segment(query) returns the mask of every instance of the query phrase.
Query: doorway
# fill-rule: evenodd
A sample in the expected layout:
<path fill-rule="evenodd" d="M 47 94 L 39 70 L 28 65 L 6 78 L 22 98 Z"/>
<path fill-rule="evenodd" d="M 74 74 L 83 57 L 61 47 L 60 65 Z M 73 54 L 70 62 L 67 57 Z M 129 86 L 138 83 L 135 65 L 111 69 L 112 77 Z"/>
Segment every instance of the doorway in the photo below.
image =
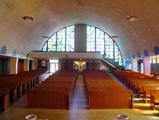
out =
<path fill-rule="evenodd" d="M 143 59 L 139 59 L 138 62 L 138 70 L 140 73 L 144 73 L 144 66 Z"/>
<path fill-rule="evenodd" d="M 57 71 L 58 69 L 59 71 L 59 60 L 55 59 L 50 59 L 50 72 L 53 73 Z"/>

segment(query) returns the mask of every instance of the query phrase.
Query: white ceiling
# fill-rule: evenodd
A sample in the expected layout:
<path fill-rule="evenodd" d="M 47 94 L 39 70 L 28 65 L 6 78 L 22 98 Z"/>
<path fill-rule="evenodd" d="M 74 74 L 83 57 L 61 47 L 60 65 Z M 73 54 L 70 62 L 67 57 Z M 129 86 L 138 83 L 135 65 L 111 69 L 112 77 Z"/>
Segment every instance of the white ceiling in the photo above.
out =
<path fill-rule="evenodd" d="M 19 55 L 22 52 L 27 53 L 33 50 L 41 50 L 42 46 L 47 39 L 41 36 L 50 36 L 56 31 L 60 29 L 65 26 L 75 24 L 81 23 L 88 24 L 101 28 L 112 36 L 115 35 L 119 36 L 119 38 L 115 38 L 115 40 L 119 46 L 125 58 L 129 55 L 137 54 L 139 52 L 143 53 L 144 49 L 146 49 L 150 52 L 154 51 L 153 50 L 154 46 L 159 46 L 159 37 L 158 39 L 159 31 L 159 0 L 0 0 L 0 37 L 0 47 L 7 46 L 8 52 L 12 52 L 16 48 Z M 134 16 L 138 17 L 138 21 L 131 22 L 126 19 L 127 16 Z M 21 18 L 26 15 L 31 16 L 35 19 L 32 21 L 25 21 Z"/>

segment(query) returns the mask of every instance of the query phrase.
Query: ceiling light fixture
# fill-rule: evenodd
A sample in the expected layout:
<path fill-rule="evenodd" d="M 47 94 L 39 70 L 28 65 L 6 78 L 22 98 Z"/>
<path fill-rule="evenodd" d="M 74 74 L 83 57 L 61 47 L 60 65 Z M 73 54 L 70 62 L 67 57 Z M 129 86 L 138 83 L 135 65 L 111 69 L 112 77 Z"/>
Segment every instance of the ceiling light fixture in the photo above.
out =
<path fill-rule="evenodd" d="M 138 17 L 134 16 L 127 16 L 126 19 L 131 22 L 139 20 L 138 19 Z"/>
<path fill-rule="evenodd" d="M 26 21 L 30 20 L 34 20 L 35 19 L 31 16 L 23 16 L 22 19 L 24 20 L 28 20 Z"/>
<path fill-rule="evenodd" d="M 42 36 L 42 38 L 47 38 L 47 39 L 51 37 L 47 36 L 43 35 L 45 36 Z"/>
<path fill-rule="evenodd" d="M 114 36 L 110 36 L 110 38 L 115 39 L 115 38 L 119 38 L 119 36 L 115 35 Z"/>

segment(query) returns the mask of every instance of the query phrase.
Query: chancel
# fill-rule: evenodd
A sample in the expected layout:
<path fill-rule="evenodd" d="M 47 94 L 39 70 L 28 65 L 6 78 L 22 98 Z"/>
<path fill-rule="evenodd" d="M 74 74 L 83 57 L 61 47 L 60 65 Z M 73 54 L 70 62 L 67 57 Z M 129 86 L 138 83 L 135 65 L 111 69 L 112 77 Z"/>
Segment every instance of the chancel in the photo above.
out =
<path fill-rule="evenodd" d="M 78 120 L 159 120 L 159 42 L 158 38 L 159 32 L 159 16 L 158 12 L 159 4 L 158 0 L 15 0 L 0 0 L 0 14 L 1 18 L 0 25 L 0 97 L 0 120 Z"/>

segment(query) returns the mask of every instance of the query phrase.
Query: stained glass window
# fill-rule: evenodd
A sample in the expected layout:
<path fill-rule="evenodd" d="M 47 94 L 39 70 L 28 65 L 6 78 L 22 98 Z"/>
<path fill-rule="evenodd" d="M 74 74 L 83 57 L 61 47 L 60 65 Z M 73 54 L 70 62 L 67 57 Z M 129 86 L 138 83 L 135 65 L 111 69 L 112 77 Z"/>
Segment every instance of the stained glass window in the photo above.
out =
<path fill-rule="evenodd" d="M 66 35 L 67 33 L 66 38 L 66 51 L 74 51 L 74 26 L 69 26 L 71 27 L 67 27 L 66 30 Z"/>
<path fill-rule="evenodd" d="M 65 30 L 67 29 L 63 29 L 58 32 L 57 33 L 57 51 L 65 51 L 65 39 L 66 41 L 65 34 Z"/>
<path fill-rule="evenodd" d="M 104 55 L 105 58 L 112 59 L 116 62 L 121 66 L 123 65 L 123 61 L 121 53 L 117 45 L 109 35 L 105 32 L 98 28 L 88 25 L 87 26 L 87 51 L 98 52 L 99 52 L 103 55 Z"/>
<path fill-rule="evenodd" d="M 89 26 L 87 26 L 87 51 L 95 51 L 95 27 Z"/>
<path fill-rule="evenodd" d="M 56 49 L 56 32 L 55 35 L 51 38 L 48 40 L 48 50 L 46 51 L 55 51 Z M 47 44 L 46 43 L 46 45 L 47 45 Z"/>
<path fill-rule="evenodd" d="M 62 52 L 60 51 L 65 51 L 69 52 L 74 51 L 74 41 L 75 37 L 74 36 L 75 32 L 74 28 L 76 27 L 74 26 L 69 26 L 67 27 L 66 27 L 57 32 L 48 40 L 47 41 L 44 45 L 42 49 L 42 51 L 57 51 Z"/>
<path fill-rule="evenodd" d="M 122 55 L 119 48 L 115 42 L 107 33 L 100 29 L 99 28 L 88 25 L 87 26 L 87 41 L 86 45 L 87 47 L 87 51 L 92 52 L 100 52 L 104 57 L 109 59 L 113 59 L 114 61 L 119 63 L 119 65 L 123 65 L 123 60 Z M 51 51 L 60 52 L 64 51 L 69 52 L 73 52 L 75 48 L 74 44 L 75 40 L 75 25 L 71 26 L 65 27 L 54 34 L 53 35 L 49 40 L 47 40 L 42 49 L 42 51 Z"/>
<path fill-rule="evenodd" d="M 102 53 L 100 54 L 104 54 L 104 32 L 99 29 L 96 29 L 96 51 Z"/>
<path fill-rule="evenodd" d="M 47 45 L 46 43 L 43 47 L 43 51 L 47 51 Z"/>

